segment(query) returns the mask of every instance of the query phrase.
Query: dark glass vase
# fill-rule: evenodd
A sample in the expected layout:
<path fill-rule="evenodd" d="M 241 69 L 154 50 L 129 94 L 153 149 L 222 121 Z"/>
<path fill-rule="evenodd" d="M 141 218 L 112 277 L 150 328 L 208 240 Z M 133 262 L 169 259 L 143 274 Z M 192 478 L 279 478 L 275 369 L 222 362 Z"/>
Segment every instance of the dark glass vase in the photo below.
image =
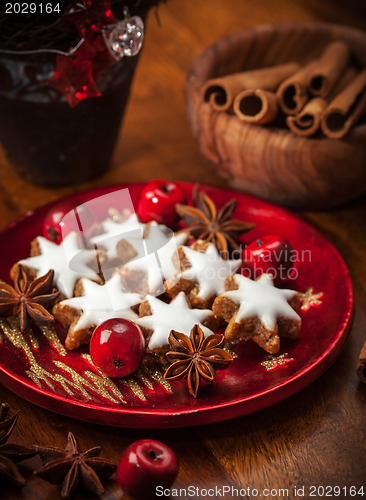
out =
<path fill-rule="evenodd" d="M 50 54 L 33 54 L 28 56 L 0 55 L 0 141 L 12 166 L 24 177 L 35 183 L 50 186 L 55 186 L 79 183 L 97 176 L 108 168 L 129 94 L 133 75 L 138 57 L 126 58 L 112 66 L 102 74 L 97 83 L 102 93 L 100 97 L 86 99 L 73 108 L 69 106 L 64 97 L 45 83 L 55 70 L 55 56 Z"/>

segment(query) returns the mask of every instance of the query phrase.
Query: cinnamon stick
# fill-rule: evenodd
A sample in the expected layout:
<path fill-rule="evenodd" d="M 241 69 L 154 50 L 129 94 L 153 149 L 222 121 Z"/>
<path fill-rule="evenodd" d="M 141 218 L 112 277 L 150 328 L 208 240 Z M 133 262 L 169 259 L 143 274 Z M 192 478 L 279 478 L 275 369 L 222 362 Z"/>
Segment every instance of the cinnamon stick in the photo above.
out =
<path fill-rule="evenodd" d="M 222 111 L 230 109 L 236 95 L 241 91 L 247 89 L 255 89 L 260 88 L 264 90 L 268 90 L 275 91 L 281 82 L 299 69 L 299 64 L 294 62 L 291 62 L 283 64 L 259 69 L 236 73 L 213 79 L 207 81 L 203 87 L 202 92 L 204 102 L 210 102 L 211 106 L 217 111 Z"/>
<path fill-rule="evenodd" d="M 324 134 L 331 138 L 341 138 L 345 136 L 353 125 L 356 124 L 359 119 L 366 111 L 366 70 L 363 70 L 339 95 L 335 97 L 327 107 L 323 115 L 321 122 L 321 127 Z"/>
<path fill-rule="evenodd" d="M 314 95 L 324 97 L 328 95 L 331 91 L 348 65 L 350 57 L 350 48 L 348 44 L 343 41 L 338 40 L 328 44 L 319 58 L 317 59 L 307 75 L 307 79 L 306 83 L 310 92 Z"/>
<path fill-rule="evenodd" d="M 278 111 L 278 106 L 276 94 L 270 91 L 259 89 L 253 90 L 245 90 L 239 93 L 235 98 L 233 104 L 233 108 L 234 112 L 240 120 L 250 123 L 257 124 L 267 124 L 271 122 L 276 118 Z"/>
<path fill-rule="evenodd" d="M 277 96 L 280 107 L 285 114 L 290 115 L 298 114 L 303 108 L 309 97 L 307 81 L 306 79 L 313 66 L 315 65 L 316 61 L 311 61 L 288 78 L 282 82 L 277 91 Z"/>
<path fill-rule="evenodd" d="M 366 340 L 365 342 L 360 353 L 360 354 L 357 366 L 357 372 L 359 379 L 360 377 L 361 382 L 366 383 Z"/>
<path fill-rule="evenodd" d="M 320 126 L 322 116 L 330 100 L 341 92 L 355 77 L 357 71 L 353 68 L 348 68 L 336 85 L 331 93 L 328 97 L 315 97 L 308 101 L 300 113 L 295 116 L 287 116 L 286 123 L 290 130 L 301 136 L 310 136 L 316 133 Z"/>
<path fill-rule="evenodd" d="M 315 134 L 319 128 L 321 116 L 325 109 L 327 104 L 323 98 L 319 97 L 315 97 L 309 101 L 298 115 L 294 116 L 287 116 L 286 123 L 290 130 L 300 136 L 310 136 Z"/>

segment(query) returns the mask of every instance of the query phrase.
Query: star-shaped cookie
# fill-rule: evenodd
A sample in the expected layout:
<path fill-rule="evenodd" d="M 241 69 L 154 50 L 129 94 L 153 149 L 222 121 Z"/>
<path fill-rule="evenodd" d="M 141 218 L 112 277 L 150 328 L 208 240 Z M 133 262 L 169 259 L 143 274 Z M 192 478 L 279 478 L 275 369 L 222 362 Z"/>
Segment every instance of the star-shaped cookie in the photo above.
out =
<path fill-rule="evenodd" d="M 145 225 L 139 222 L 136 214 L 132 213 L 127 219 L 120 221 L 116 221 L 111 217 L 106 218 L 101 224 L 101 233 L 90 238 L 90 244 L 100 246 L 107 251 L 107 257 L 110 259 L 114 259 L 118 257 L 117 252 L 117 245 L 120 240 L 124 238 L 137 240 L 142 238 L 142 235 Z"/>
<path fill-rule="evenodd" d="M 177 250 L 187 239 L 187 233 L 180 233 L 176 234 L 169 232 L 166 226 L 151 222 L 146 225 L 144 231 L 142 240 L 134 241 L 134 238 L 127 241 L 136 248 L 137 254 L 133 259 L 121 268 L 120 272 L 124 286 L 127 290 L 136 291 L 144 295 L 159 295 L 164 291 L 163 286 L 163 281 L 177 272 L 172 263 L 172 256 Z M 142 253 L 139 246 L 142 241 L 143 247 Z"/>
<path fill-rule="evenodd" d="M 165 288 L 170 295 L 174 296 L 181 291 L 185 292 L 192 307 L 205 308 L 211 307 L 215 297 L 225 291 L 225 280 L 228 276 L 233 274 L 241 265 L 241 259 L 235 260 L 224 260 L 220 255 L 215 245 L 211 244 L 206 244 L 201 248 L 197 249 L 188 247 L 180 247 L 178 254 L 180 259 L 179 266 L 184 269 L 165 283 Z"/>
<path fill-rule="evenodd" d="M 122 318 L 132 320 L 136 319 L 137 315 L 131 308 L 140 303 L 142 299 L 140 295 L 123 291 L 120 276 L 116 274 L 103 285 L 94 282 L 84 278 L 79 281 L 78 286 L 82 291 L 82 295 L 64 300 L 54 306 L 53 313 L 56 319 L 70 327 L 68 333 L 66 340 L 66 345 L 69 349 L 77 347 L 81 344 L 88 342 L 93 329 L 107 319 L 116 318 Z"/>
<path fill-rule="evenodd" d="M 18 262 L 26 267 L 36 271 L 36 278 L 45 274 L 52 268 L 54 271 L 54 284 L 65 297 L 72 297 L 75 284 L 80 278 L 86 277 L 92 280 L 98 280 L 99 276 L 92 269 L 89 264 L 97 258 L 95 250 L 89 250 L 82 248 L 79 235 L 75 232 L 71 232 L 64 238 L 62 242 L 58 245 L 41 236 L 37 237 L 35 241 L 39 248 L 40 254 L 26 259 L 21 260 Z"/>
<path fill-rule="evenodd" d="M 214 332 L 202 324 L 213 315 L 211 310 L 191 309 L 188 304 L 185 294 L 181 292 L 168 304 L 159 299 L 152 296 L 147 296 L 146 298 L 151 314 L 137 319 L 136 322 L 145 330 L 152 332 L 149 341 L 148 346 L 150 350 L 162 347 L 168 345 L 168 338 L 171 330 L 176 330 L 188 335 L 194 325 L 198 324 L 202 329 L 206 337 Z"/>
<path fill-rule="evenodd" d="M 216 298 L 213 305 L 214 314 L 221 316 L 228 322 L 225 332 L 225 338 L 234 343 L 244 339 L 252 338 L 255 342 L 269 353 L 274 354 L 280 350 L 280 336 L 296 338 L 301 325 L 301 319 L 295 310 L 301 304 L 297 291 L 281 289 L 274 287 L 272 275 L 263 273 L 258 279 L 254 281 L 244 276 L 236 274 L 227 278 L 225 285 L 227 290 Z"/>

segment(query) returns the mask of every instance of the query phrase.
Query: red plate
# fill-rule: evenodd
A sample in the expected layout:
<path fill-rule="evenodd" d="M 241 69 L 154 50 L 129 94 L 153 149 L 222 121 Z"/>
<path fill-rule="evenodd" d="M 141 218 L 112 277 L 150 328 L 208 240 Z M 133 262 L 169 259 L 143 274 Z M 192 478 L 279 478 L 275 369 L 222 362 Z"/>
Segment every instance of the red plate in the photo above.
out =
<path fill-rule="evenodd" d="M 274 233 L 288 239 L 300 260 L 297 264 L 298 276 L 288 287 L 303 292 L 312 288 L 315 295 L 309 308 L 300 311 L 303 323 L 298 339 L 294 341 L 281 339 L 281 352 L 275 357 L 269 355 L 251 341 L 239 345 L 236 352 L 238 356 L 227 371 L 218 372 L 216 384 L 204 388 L 199 398 L 195 399 L 188 395 L 185 381 L 174 382 L 169 386 L 162 378 L 162 372 L 154 366 L 148 366 L 136 375 L 124 380 L 112 381 L 101 376 L 85 356 L 88 350 L 65 353 L 61 343 L 36 332 L 32 338 L 23 336 L 17 329 L 0 330 L 0 379 L 3 384 L 22 397 L 51 411 L 87 421 L 115 426 L 150 428 L 191 426 L 229 419 L 253 412 L 278 402 L 299 391 L 318 377 L 331 365 L 343 347 L 350 329 L 353 306 L 353 296 L 351 282 L 343 260 L 330 242 L 316 230 L 301 219 L 285 210 L 241 193 L 204 187 L 219 207 L 234 196 L 238 201 L 235 217 L 256 223 L 256 228 L 242 237 L 242 242 L 247 243 L 261 236 Z M 14 262 L 29 255 L 29 242 L 41 233 L 44 216 L 53 204 L 49 205 L 27 214 L 0 234 L 1 259 L 0 264 L 0 277 L 8 281 L 9 271 Z M 102 188 L 77 195 L 77 199 L 83 202 L 128 186 L 135 205 L 143 185 L 137 185 Z M 95 216 L 103 219 L 109 207 L 102 207 Z M 192 184 L 180 184 L 189 196 Z M 114 207 L 118 208 L 117 192 Z"/>

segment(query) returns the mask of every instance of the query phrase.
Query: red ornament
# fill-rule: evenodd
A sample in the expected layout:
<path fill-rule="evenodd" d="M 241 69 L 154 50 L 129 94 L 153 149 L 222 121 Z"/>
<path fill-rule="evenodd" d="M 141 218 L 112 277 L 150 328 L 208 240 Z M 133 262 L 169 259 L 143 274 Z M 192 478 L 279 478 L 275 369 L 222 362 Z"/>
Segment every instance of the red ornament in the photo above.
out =
<path fill-rule="evenodd" d="M 269 273 L 273 275 L 275 285 L 279 285 L 289 280 L 294 272 L 294 261 L 293 250 L 290 244 L 284 239 L 275 235 L 269 235 L 260 238 L 248 245 L 243 252 L 243 267 L 241 273 L 246 276 L 255 279 L 264 273 Z"/>
<path fill-rule="evenodd" d="M 125 493 L 133 498 L 140 499 L 154 498 L 159 486 L 162 490 L 170 488 L 173 484 L 178 474 L 179 464 L 176 456 L 172 449 L 163 443 L 148 439 L 144 439 L 133 443 L 124 451 L 119 462 L 116 473 L 117 480 L 121 488 Z"/>
<path fill-rule="evenodd" d="M 110 0 L 101 0 L 98 2 L 90 0 L 84 0 L 83 4 L 85 8 L 77 12 L 68 14 L 65 17 L 78 28 L 80 34 L 84 41 L 73 54 L 67 55 L 57 55 L 56 62 L 56 69 L 54 75 L 48 80 L 48 84 L 63 94 L 71 107 L 75 106 L 87 97 L 99 97 L 101 93 L 96 83 L 96 81 L 101 72 L 115 62 L 108 50 L 105 44 L 102 31 L 103 27 L 107 26 L 116 22 L 113 12 L 110 6 Z"/>
<path fill-rule="evenodd" d="M 172 182 L 161 180 L 153 180 L 146 184 L 140 195 L 137 210 L 138 216 L 142 222 L 147 222 L 154 220 L 160 224 L 164 224 L 170 228 L 173 228 L 178 219 L 178 215 L 175 209 L 176 203 L 185 203 L 185 194 L 177 185 Z"/>
<path fill-rule="evenodd" d="M 93 67 L 92 62 L 76 55 L 76 52 L 73 56 L 69 56 L 57 55 L 56 62 L 56 70 L 52 77 L 48 80 L 48 84 L 63 94 L 71 107 L 75 106 L 80 102 L 87 97 L 96 97 L 101 95 L 93 77 Z"/>
<path fill-rule="evenodd" d="M 90 354 L 94 363 L 102 372 L 111 377 L 124 377 L 135 371 L 139 365 L 145 352 L 145 339 L 139 326 L 131 321 L 123 319 L 115 318 L 106 321 L 102 323 L 95 329 L 90 342 Z"/>
<path fill-rule="evenodd" d="M 78 9 L 78 11 L 67 15 L 67 19 L 75 25 L 83 38 L 87 38 L 90 34 L 92 32 L 99 34 L 100 29 L 111 24 L 115 24 L 116 20 L 110 5 L 110 0 L 83 0 L 82 5 L 84 5 L 84 9 Z"/>

